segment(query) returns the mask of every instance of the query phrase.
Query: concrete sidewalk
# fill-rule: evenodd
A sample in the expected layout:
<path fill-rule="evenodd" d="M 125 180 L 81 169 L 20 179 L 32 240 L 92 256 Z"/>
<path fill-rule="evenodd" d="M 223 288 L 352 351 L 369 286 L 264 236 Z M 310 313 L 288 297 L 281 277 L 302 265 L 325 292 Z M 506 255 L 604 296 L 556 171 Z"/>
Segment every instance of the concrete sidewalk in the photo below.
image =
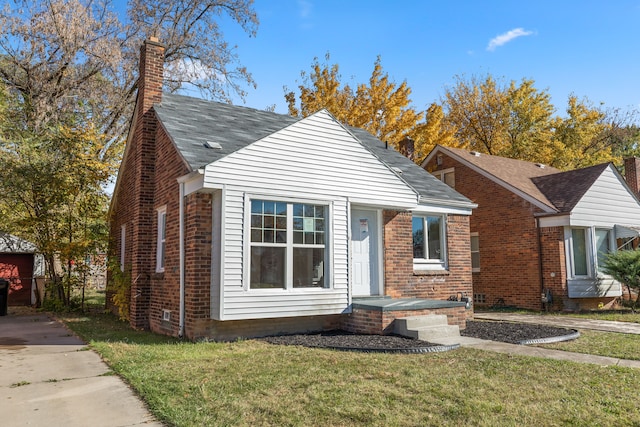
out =
<path fill-rule="evenodd" d="M 466 337 L 454 337 L 435 340 L 436 343 L 449 345 L 457 343 L 464 347 L 470 347 L 488 351 L 518 355 L 547 358 L 582 363 L 587 363 L 605 366 L 613 366 L 630 367 L 640 369 L 640 360 L 632 360 L 547 349 L 533 346 L 513 344 Z M 570 318 L 563 316 L 541 315 L 529 315 L 506 313 L 475 313 L 475 319 L 518 322 L 539 324 L 576 329 L 591 329 L 610 332 L 617 332 L 635 334 L 640 334 L 640 325 L 636 324 L 621 322 L 601 321 L 588 319 Z"/>
<path fill-rule="evenodd" d="M 117 375 L 113 375 L 108 367 L 95 352 L 88 350 L 85 344 L 60 323 L 43 314 L 11 315 L 0 317 L 0 425 L 9 427 L 32 426 L 64 426 L 68 427 L 163 426 L 151 416 L 143 403 Z"/>
<path fill-rule="evenodd" d="M 495 312 L 487 312 L 483 313 L 475 313 L 474 318 L 480 320 L 509 321 L 513 322 L 539 324 L 560 327 L 575 329 L 589 329 L 610 332 L 614 332 L 640 335 L 640 324 L 627 322 L 597 320 L 591 319 L 585 319 L 563 315 L 535 314 L 523 314 Z"/>

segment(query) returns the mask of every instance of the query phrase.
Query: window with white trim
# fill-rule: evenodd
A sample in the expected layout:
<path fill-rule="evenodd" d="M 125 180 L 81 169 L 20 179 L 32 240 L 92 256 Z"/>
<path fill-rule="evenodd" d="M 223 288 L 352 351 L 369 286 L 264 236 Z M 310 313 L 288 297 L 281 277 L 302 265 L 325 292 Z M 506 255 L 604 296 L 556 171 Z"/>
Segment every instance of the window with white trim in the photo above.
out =
<path fill-rule="evenodd" d="M 414 268 L 423 268 L 427 269 L 432 268 L 446 268 L 445 215 L 432 215 L 426 214 L 424 215 L 414 215 L 412 219 L 413 250 Z"/>
<path fill-rule="evenodd" d="M 443 170 L 433 171 L 432 174 L 440 180 L 448 185 L 452 188 L 455 188 L 455 177 L 454 168 L 449 168 Z"/>
<path fill-rule="evenodd" d="M 322 204 L 285 202 L 255 199 L 250 201 L 251 208 L 250 231 L 250 259 L 249 288 L 257 289 L 328 288 L 327 271 L 328 261 L 327 240 L 327 230 L 328 206 Z"/>
<path fill-rule="evenodd" d="M 611 236 L 612 234 L 610 229 L 597 229 L 596 227 L 595 232 L 596 256 L 596 262 L 599 271 L 603 268 L 606 257 L 607 254 L 611 252 Z"/>
<path fill-rule="evenodd" d="M 166 206 L 157 209 L 157 236 L 156 259 L 156 273 L 164 272 L 165 265 L 166 245 Z"/>
<path fill-rule="evenodd" d="M 125 266 L 126 234 L 126 224 L 122 224 L 124 225 L 121 225 L 120 246 L 120 270 L 124 272 Z"/>
<path fill-rule="evenodd" d="M 570 244 L 571 276 L 576 278 L 587 277 L 593 277 L 602 272 L 602 268 L 607 254 L 615 250 L 612 229 L 605 228 L 585 227 L 572 227 L 569 234 Z"/>
<path fill-rule="evenodd" d="M 472 272 L 480 272 L 480 259 L 479 238 L 479 234 L 476 232 L 471 232 L 470 236 L 471 256 Z"/>
<path fill-rule="evenodd" d="M 572 276 L 589 276 L 588 241 L 587 233 L 588 229 L 584 228 L 572 228 L 571 231 L 572 267 Z"/>

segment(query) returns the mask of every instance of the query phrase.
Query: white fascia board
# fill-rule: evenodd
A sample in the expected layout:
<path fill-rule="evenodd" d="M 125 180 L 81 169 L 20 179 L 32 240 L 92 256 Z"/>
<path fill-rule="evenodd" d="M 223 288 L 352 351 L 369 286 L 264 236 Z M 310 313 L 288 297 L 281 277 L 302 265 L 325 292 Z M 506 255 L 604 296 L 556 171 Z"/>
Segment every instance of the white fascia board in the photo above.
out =
<path fill-rule="evenodd" d="M 436 205 L 434 204 L 432 205 L 421 204 L 410 210 L 413 212 L 418 213 L 437 213 L 457 215 L 467 215 L 467 216 L 472 214 L 471 208 L 466 208 L 450 206 Z"/>
<path fill-rule="evenodd" d="M 538 217 L 539 227 L 548 227 L 567 226 L 576 225 L 571 223 L 571 218 L 569 213 L 565 215 L 556 215 L 544 217 Z"/>
<path fill-rule="evenodd" d="M 184 184 L 184 194 L 185 196 L 201 190 L 204 188 L 204 170 L 199 169 L 186 175 L 177 178 L 178 183 Z"/>

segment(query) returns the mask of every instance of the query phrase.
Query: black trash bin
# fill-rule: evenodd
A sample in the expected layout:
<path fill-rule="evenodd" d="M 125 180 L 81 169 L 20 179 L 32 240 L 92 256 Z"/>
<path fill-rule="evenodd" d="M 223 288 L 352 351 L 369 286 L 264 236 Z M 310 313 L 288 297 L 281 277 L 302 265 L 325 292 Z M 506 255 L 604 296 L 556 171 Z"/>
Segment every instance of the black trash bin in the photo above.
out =
<path fill-rule="evenodd" d="M 8 302 L 9 282 L 4 279 L 0 279 L 0 316 L 7 316 Z"/>

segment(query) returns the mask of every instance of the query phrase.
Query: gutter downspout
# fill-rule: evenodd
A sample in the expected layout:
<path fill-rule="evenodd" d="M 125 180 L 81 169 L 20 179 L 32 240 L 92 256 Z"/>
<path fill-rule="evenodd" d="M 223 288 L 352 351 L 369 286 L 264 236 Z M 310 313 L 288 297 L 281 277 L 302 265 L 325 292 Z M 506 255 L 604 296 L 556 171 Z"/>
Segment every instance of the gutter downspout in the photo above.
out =
<path fill-rule="evenodd" d="M 185 235 L 184 226 L 184 203 L 185 183 L 180 181 L 179 186 L 179 266 L 180 270 L 179 279 L 179 330 L 178 335 L 180 338 L 184 338 L 185 326 L 185 248 L 184 239 Z"/>
<path fill-rule="evenodd" d="M 540 288 L 540 295 L 542 296 L 545 292 L 544 283 L 545 277 L 544 279 L 543 256 L 542 241 L 540 223 L 540 219 L 535 217 L 537 231 L 538 243 L 538 260 L 539 266 Z M 541 297 L 540 301 L 541 306 L 541 310 L 545 310 L 545 303 L 543 303 Z"/>

